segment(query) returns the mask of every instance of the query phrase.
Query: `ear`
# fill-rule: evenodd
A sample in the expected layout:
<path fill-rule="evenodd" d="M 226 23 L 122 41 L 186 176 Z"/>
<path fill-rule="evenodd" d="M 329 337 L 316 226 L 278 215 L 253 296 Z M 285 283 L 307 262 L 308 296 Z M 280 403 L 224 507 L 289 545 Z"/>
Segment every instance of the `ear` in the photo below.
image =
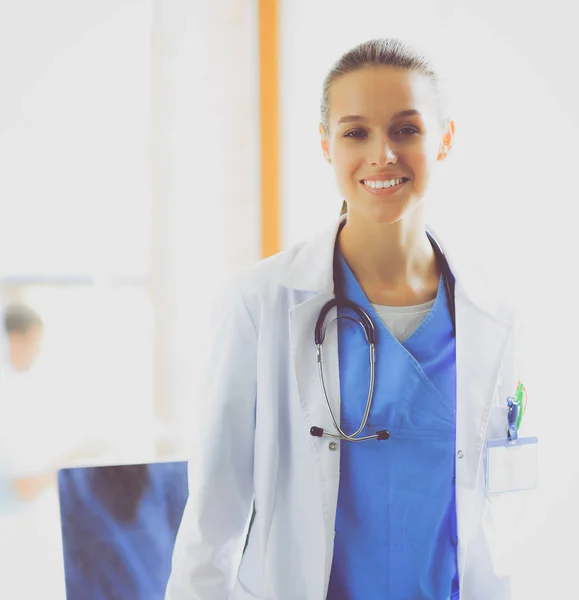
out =
<path fill-rule="evenodd" d="M 455 125 L 453 120 L 449 120 L 446 131 L 443 136 L 442 142 L 440 146 L 438 155 L 436 160 L 443 160 L 446 158 L 452 147 L 455 129 Z"/>
<path fill-rule="evenodd" d="M 320 138 L 322 151 L 325 159 L 331 164 L 331 158 L 329 150 L 329 142 L 327 133 L 326 129 L 322 123 L 320 123 L 319 128 Z"/>

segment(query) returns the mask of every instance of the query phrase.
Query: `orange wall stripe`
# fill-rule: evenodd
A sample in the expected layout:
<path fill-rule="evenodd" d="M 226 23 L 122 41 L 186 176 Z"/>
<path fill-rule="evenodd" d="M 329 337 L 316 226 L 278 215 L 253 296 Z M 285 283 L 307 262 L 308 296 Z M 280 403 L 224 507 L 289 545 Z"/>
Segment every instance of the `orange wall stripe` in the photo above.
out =
<path fill-rule="evenodd" d="M 278 15 L 278 0 L 259 0 L 259 54 L 260 110 L 261 180 L 261 219 L 262 257 L 268 257 L 280 250 L 280 196 L 279 175 L 280 171 L 279 132 Z"/>

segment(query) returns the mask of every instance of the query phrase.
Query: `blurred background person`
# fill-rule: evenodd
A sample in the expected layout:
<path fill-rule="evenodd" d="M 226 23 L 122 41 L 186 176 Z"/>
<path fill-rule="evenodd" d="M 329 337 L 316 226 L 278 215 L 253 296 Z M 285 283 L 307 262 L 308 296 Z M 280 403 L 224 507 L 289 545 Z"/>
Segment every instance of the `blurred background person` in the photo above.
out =
<path fill-rule="evenodd" d="M 0 419 L 3 423 L 2 438 L 6 447 L 9 437 L 8 426 L 16 424 L 10 420 L 11 411 L 16 410 L 25 411 L 32 407 L 30 403 L 30 396 L 19 406 L 15 406 L 31 388 L 34 379 L 28 375 L 33 369 L 41 350 L 44 332 L 44 324 L 39 314 L 26 304 L 16 303 L 10 305 L 5 309 L 3 318 L 4 342 L 2 361 L 0 368 Z M 12 479 L 3 481 L 5 503 L 10 494 L 19 499 L 27 501 L 33 499 L 47 487 L 54 483 L 54 473 L 49 471 L 43 473 L 20 477 L 16 476 Z M 3 459 L 0 455 L 0 466 Z"/>
<path fill-rule="evenodd" d="M 14 304 L 7 307 L 4 316 L 4 327 L 7 340 L 7 359 L 6 363 L 10 369 L 18 373 L 26 372 L 33 366 L 40 352 L 44 329 L 44 324 L 38 313 L 25 304 Z"/>
<path fill-rule="evenodd" d="M 44 441 L 50 429 L 50 420 L 46 420 L 46 391 L 41 384 L 38 369 L 45 326 L 40 316 L 27 304 L 17 303 L 6 307 L 3 316 L 4 339 L 2 361 L 0 368 L 0 532 L 0 562 L 2 569 L 0 580 L 0 597 L 27 598 L 50 593 L 50 597 L 63 598 L 63 571 L 60 558 L 61 548 L 57 521 L 49 518 L 58 508 L 55 484 L 55 474 Z"/>
<path fill-rule="evenodd" d="M 0 370 L 0 562 L 2 569 L 0 580 L 0 598 L 26 599 L 34 597 L 64 598 L 64 577 L 56 482 L 57 469 L 63 466 L 78 464 L 90 458 L 98 450 L 95 444 L 73 442 L 73 436 L 63 435 L 70 427 L 71 415 L 55 404 L 55 397 L 64 395 L 59 382 L 62 375 L 51 363 L 43 364 L 44 323 L 42 317 L 30 306 L 21 302 L 8 304 L 3 313 L 3 348 Z"/>
<path fill-rule="evenodd" d="M 163 600 L 170 571 L 171 558 L 177 531 L 187 499 L 187 462 L 167 462 L 162 463 L 67 469 L 59 474 L 60 497 L 67 600 Z"/>
<path fill-rule="evenodd" d="M 0 446 L 4 451 L 0 456 L 0 469 L 4 463 L 6 470 L 12 453 L 12 460 L 18 460 L 23 450 L 12 447 L 14 440 L 11 440 L 10 429 L 18 423 L 10 418 L 20 412 L 18 422 L 20 422 L 23 413 L 32 408 L 30 393 L 34 377 L 30 375 L 40 353 L 44 331 L 44 324 L 37 312 L 25 304 L 12 304 L 5 309 L 3 317 L 3 327 L 4 339 L 2 360 L 0 366 L 0 425 L 1 429 Z M 21 477 L 15 474 L 10 480 L 4 471 L 1 484 L 3 492 L 3 506 L 16 499 L 31 500 L 52 482 L 53 476 L 47 472 Z"/>

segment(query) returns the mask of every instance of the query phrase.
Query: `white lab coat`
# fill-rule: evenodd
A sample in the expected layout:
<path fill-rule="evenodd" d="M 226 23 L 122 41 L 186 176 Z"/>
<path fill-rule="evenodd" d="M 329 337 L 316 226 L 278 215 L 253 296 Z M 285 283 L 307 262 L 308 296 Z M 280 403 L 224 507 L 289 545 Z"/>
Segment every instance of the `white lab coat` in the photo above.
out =
<path fill-rule="evenodd" d="M 334 529 L 340 472 L 340 450 L 330 450 L 328 438 L 313 437 L 308 433 L 313 424 L 332 431 L 332 424 L 320 387 L 313 330 L 322 306 L 333 297 L 333 255 L 338 222 L 321 235 L 260 262 L 237 276 L 221 297 L 212 331 L 215 342 L 201 398 L 207 410 L 197 433 L 202 443 L 190 462 L 190 496 L 177 539 L 166 600 L 325 600 L 327 592 L 334 546 Z M 456 280 L 456 357 L 457 375 L 456 490 L 459 570 L 463 600 L 502 600 L 510 598 L 509 580 L 515 516 L 524 492 L 488 497 L 485 492 L 482 463 L 486 439 L 505 438 L 507 418 L 506 397 L 514 393 L 520 374 L 516 368 L 514 311 L 476 270 L 460 261 L 428 226 L 444 250 Z M 324 343 L 325 382 L 339 416 L 337 328 L 329 326 Z M 253 502 L 257 510 L 246 551 L 242 554 Z"/>
<path fill-rule="evenodd" d="M 58 496 L 56 486 L 49 486 L 30 501 L 20 500 L 13 491 L 3 502 L 0 497 L 0 599 L 9 598 L 13 600 L 26 600 L 39 597 L 62 600 L 66 597 Z M 64 450 L 67 438 L 63 430 L 64 424 L 57 407 L 53 406 L 50 371 L 40 358 L 38 363 L 27 373 L 17 373 L 6 361 L 0 365 L 0 484 L 10 490 L 14 479 L 41 474 L 52 467 L 56 459 Z"/>

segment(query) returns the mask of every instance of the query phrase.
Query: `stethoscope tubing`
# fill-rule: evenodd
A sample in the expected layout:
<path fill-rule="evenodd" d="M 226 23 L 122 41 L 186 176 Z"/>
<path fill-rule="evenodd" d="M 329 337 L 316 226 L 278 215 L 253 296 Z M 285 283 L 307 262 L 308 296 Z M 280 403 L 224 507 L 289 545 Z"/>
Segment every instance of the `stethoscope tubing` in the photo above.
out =
<path fill-rule="evenodd" d="M 316 437 L 324 436 L 351 442 L 360 442 L 373 439 L 382 440 L 389 439 L 390 434 L 386 429 L 369 436 L 357 437 L 366 426 L 371 409 L 374 394 L 375 372 L 375 354 L 376 332 L 371 318 L 361 307 L 349 300 L 334 298 L 325 304 L 318 317 L 315 328 L 316 357 L 320 381 L 326 404 L 337 434 L 329 433 L 319 427 L 311 427 L 310 434 Z M 325 384 L 323 370 L 323 353 L 322 346 L 328 324 L 324 327 L 326 316 L 333 307 L 349 307 L 360 316 L 360 321 L 348 316 L 338 316 L 330 322 L 336 321 L 341 318 L 348 319 L 360 325 L 364 332 L 369 345 L 370 361 L 370 379 L 367 400 L 363 418 L 358 429 L 353 434 L 346 434 L 341 428 L 336 418 L 328 396 Z M 450 267 L 439 244 L 430 233 L 426 232 L 439 261 L 448 299 L 454 335 L 456 334 L 454 292 L 452 288 Z"/>
<path fill-rule="evenodd" d="M 374 390 L 375 372 L 375 344 L 369 342 L 370 362 L 370 379 L 368 395 L 364 415 L 361 423 L 357 431 L 351 434 L 346 434 L 340 427 L 335 416 L 328 397 L 323 374 L 323 364 L 322 347 L 321 342 L 317 348 L 317 361 L 320 380 L 327 407 L 332 419 L 334 425 L 339 435 L 324 432 L 323 435 L 340 439 L 344 439 L 350 441 L 363 441 L 366 439 L 372 439 L 378 436 L 369 436 L 362 438 L 356 438 L 366 425 L 370 412 Z"/>

